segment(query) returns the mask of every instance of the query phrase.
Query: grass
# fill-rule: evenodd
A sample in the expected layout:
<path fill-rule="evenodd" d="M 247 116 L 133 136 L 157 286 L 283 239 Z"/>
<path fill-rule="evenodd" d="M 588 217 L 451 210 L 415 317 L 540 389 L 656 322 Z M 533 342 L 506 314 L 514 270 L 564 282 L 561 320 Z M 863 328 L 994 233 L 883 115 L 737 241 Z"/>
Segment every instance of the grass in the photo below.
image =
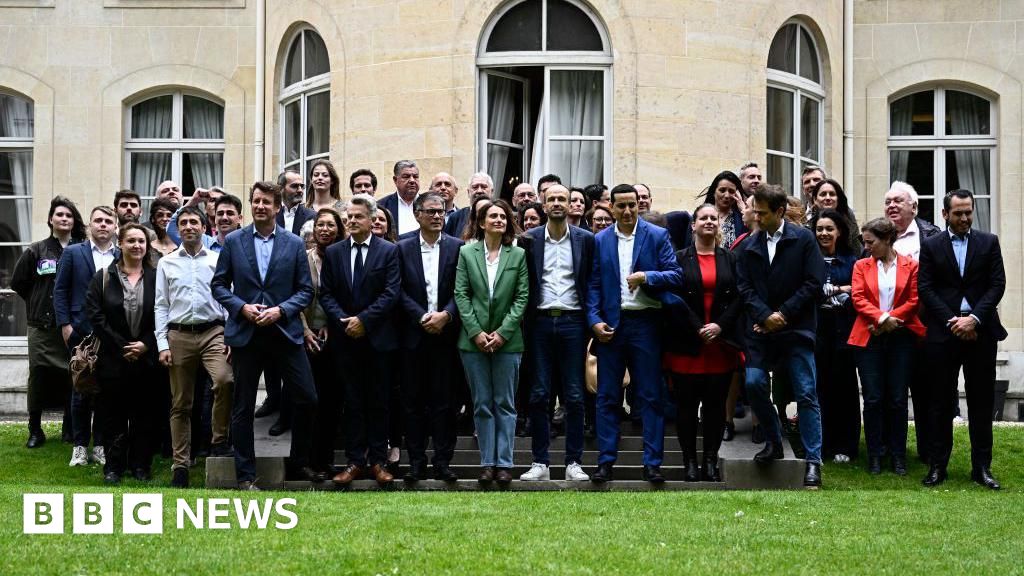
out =
<path fill-rule="evenodd" d="M 259 497 L 295 497 L 299 524 L 294 530 L 176 530 L 172 502 L 177 498 L 239 497 L 233 491 L 169 489 L 169 462 L 157 460 L 155 481 L 149 485 L 129 480 L 115 490 L 103 486 L 98 467 L 68 469 L 69 447 L 53 440 L 34 452 L 23 449 L 24 425 L 0 424 L 0 574 L 458 574 L 764 574 L 1024 574 L 1024 428 L 996 428 L 995 473 L 1006 488 L 995 494 L 969 482 L 966 428 L 958 428 L 950 481 L 939 491 L 920 487 L 924 466 L 914 465 L 909 477 L 869 477 L 861 465 L 825 465 L 825 488 L 816 492 L 513 493 L 262 493 Z M 163 492 L 166 525 L 163 535 L 71 535 L 22 535 L 22 494 L 30 492 L 112 492 L 120 515 L 120 492 Z M 66 526 L 70 526 L 70 496 L 65 496 Z M 201 483 L 201 470 L 193 470 L 193 483 Z M 59 438 L 55 427 L 47 434 Z"/>

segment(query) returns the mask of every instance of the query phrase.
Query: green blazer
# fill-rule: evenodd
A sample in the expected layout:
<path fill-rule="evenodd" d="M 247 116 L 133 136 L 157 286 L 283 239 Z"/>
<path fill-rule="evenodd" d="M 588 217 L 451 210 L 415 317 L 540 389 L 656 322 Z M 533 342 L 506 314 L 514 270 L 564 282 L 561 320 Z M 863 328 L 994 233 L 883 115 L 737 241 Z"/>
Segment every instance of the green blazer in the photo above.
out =
<path fill-rule="evenodd" d="M 507 341 L 498 352 L 519 353 L 524 352 L 524 341 L 521 329 L 521 322 L 527 306 L 529 294 L 529 280 L 525 252 L 522 248 L 515 246 L 502 246 L 494 290 L 494 299 L 490 300 L 486 267 L 484 241 L 479 241 L 463 246 L 460 250 L 455 283 L 454 299 L 458 308 L 462 327 L 457 345 L 460 350 L 474 352 L 479 351 L 472 339 L 482 332 L 496 331 Z"/>

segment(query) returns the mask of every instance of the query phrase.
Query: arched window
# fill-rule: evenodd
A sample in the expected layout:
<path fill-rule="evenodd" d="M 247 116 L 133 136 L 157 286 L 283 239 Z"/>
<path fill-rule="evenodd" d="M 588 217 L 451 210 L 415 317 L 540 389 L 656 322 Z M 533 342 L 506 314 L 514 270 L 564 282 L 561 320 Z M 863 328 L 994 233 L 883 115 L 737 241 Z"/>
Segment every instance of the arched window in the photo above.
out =
<path fill-rule="evenodd" d="M 501 196 L 511 199 L 511 192 L 521 181 L 534 182 L 546 173 L 558 174 L 565 185 L 582 187 L 589 184 L 609 182 L 611 175 L 611 48 L 605 28 L 589 8 L 578 0 L 514 0 L 500 7 L 483 31 L 477 62 L 479 69 L 478 115 L 479 123 L 478 167 L 491 175 Z"/>
<path fill-rule="evenodd" d="M 0 91 L 0 337 L 25 336 L 27 328 L 24 302 L 10 290 L 10 281 L 17 261 L 24 250 L 31 242 L 31 210 L 33 183 L 34 106 L 32 101 L 19 96 Z"/>
<path fill-rule="evenodd" d="M 825 91 L 822 80 L 822 68 L 813 34 L 803 24 L 792 22 L 783 26 L 774 37 L 769 51 L 767 75 L 767 156 L 766 181 L 783 186 L 790 194 L 799 193 L 801 170 L 810 165 L 822 165 L 824 138 L 823 106 Z"/>
<path fill-rule="evenodd" d="M 284 74 L 280 96 L 282 136 L 282 169 L 292 168 L 308 176 L 308 167 L 312 160 L 329 157 L 330 114 L 330 65 L 326 47 L 321 37 L 313 29 L 305 28 L 296 32 L 289 46 L 284 66 Z"/>
<path fill-rule="evenodd" d="M 175 91 L 148 97 L 130 106 L 127 112 L 125 151 L 125 182 L 127 187 L 137 192 L 143 200 L 143 220 L 148 213 L 148 201 L 155 197 L 155 189 L 163 181 L 172 180 L 180 184 L 182 193 L 188 196 L 198 187 L 206 188 L 223 185 L 224 125 L 224 105 L 203 96 L 183 91 Z"/>
<path fill-rule="evenodd" d="M 919 195 L 918 215 L 942 226 L 942 200 L 946 192 L 960 188 L 971 190 L 975 195 L 974 227 L 987 231 L 993 230 L 992 208 L 997 140 L 995 132 L 995 107 L 990 99 L 960 87 L 938 86 L 897 97 L 889 104 L 889 181 L 900 180 L 912 184 Z"/>

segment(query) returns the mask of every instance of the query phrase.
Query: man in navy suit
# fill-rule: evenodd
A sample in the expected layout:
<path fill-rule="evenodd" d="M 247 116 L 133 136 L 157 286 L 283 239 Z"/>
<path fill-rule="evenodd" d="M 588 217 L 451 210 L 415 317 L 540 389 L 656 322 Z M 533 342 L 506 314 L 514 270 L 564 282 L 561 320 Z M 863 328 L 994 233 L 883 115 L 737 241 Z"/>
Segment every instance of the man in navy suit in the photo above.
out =
<path fill-rule="evenodd" d="M 568 216 L 570 192 L 565 186 L 557 184 L 547 188 L 544 204 L 547 222 L 526 232 L 528 254 L 532 262 L 530 266 L 530 305 L 526 320 L 528 355 L 533 361 L 534 380 L 529 396 L 533 459 L 532 467 L 519 478 L 525 481 L 550 480 L 550 425 L 548 414 L 553 377 L 558 377 L 561 384 L 561 399 L 565 406 L 565 451 L 566 479 L 572 481 L 586 481 L 590 478 L 582 469 L 584 422 L 584 380 L 588 334 L 585 308 L 590 271 L 593 259 L 594 237 L 590 232 L 568 224 Z"/>
<path fill-rule="evenodd" d="M 117 217 L 114 209 L 107 206 L 97 206 L 91 211 L 89 226 L 89 241 L 68 246 L 64 251 L 58 264 L 53 293 L 53 303 L 56 323 L 60 328 L 65 343 L 70 351 L 93 331 L 85 310 L 85 301 L 90 283 L 97 270 L 105 270 L 120 255 L 115 240 Z M 102 446 L 102 433 L 98 425 L 93 429 L 94 412 L 91 398 L 72 391 L 71 411 L 74 448 L 70 466 L 87 465 L 89 458 L 86 451 L 91 437 L 94 443 L 93 460 L 102 463 L 105 459 Z"/>
<path fill-rule="evenodd" d="M 638 218 L 638 193 L 631 184 L 619 184 L 611 190 L 611 208 L 617 224 L 595 235 L 594 257 L 587 297 L 587 321 L 595 336 L 594 350 L 598 360 L 597 432 L 600 451 L 597 470 L 592 476 L 593 482 L 602 483 L 613 479 L 613 466 L 618 456 L 620 391 L 626 369 L 630 372 L 643 425 L 644 449 L 642 478 L 653 483 L 665 482 L 660 469 L 663 457 L 664 431 L 663 396 L 664 385 L 661 369 L 661 297 L 668 290 L 681 287 L 682 277 L 667 231 Z"/>
<path fill-rule="evenodd" d="M 272 363 L 288 388 L 294 413 L 294 425 L 287 474 L 288 479 L 314 480 L 317 474 L 307 466 L 312 438 L 312 408 L 316 402 L 316 393 L 304 348 L 303 327 L 300 314 L 313 299 L 313 289 L 303 240 L 276 225 L 275 218 L 282 205 L 282 188 L 271 182 L 256 182 L 249 193 L 253 224 L 227 235 L 211 285 L 214 297 L 229 312 L 224 335 L 225 344 L 231 348 L 235 378 L 231 430 L 239 488 L 246 490 L 256 489 L 253 421 L 259 376 Z"/>
<path fill-rule="evenodd" d="M 402 389 L 407 448 L 411 467 L 403 479 L 413 482 L 426 478 L 426 439 L 432 436 L 434 477 L 446 481 L 458 480 L 448 465 L 454 454 L 454 435 L 451 404 L 454 390 L 452 384 L 454 359 L 452 355 L 458 334 L 458 312 L 454 299 L 454 280 L 462 241 L 442 233 L 445 212 L 443 197 L 433 192 L 428 192 L 416 198 L 414 209 L 421 228 L 417 235 L 399 242 L 398 249 L 402 280 L 400 302 L 402 343 L 404 351 Z"/>
<path fill-rule="evenodd" d="M 747 352 L 746 385 L 751 405 L 767 435 L 765 447 L 753 457 L 760 464 L 784 458 L 779 417 L 771 401 L 768 374 L 769 370 L 784 370 L 789 374 L 798 408 L 800 434 L 806 453 L 807 465 L 804 482 L 808 486 L 820 486 L 821 442 L 820 410 L 817 398 L 814 351 L 817 321 L 816 304 L 824 282 L 824 263 L 813 234 L 803 227 L 784 220 L 788 196 L 780 186 L 760 185 L 754 190 L 752 209 L 760 229 L 742 246 L 737 263 L 738 288 L 744 300 L 747 314 Z"/>
<path fill-rule="evenodd" d="M 921 303 L 920 317 L 926 326 L 926 353 L 933 375 L 931 382 L 937 392 L 930 396 L 928 412 L 933 441 L 929 450 L 930 468 L 922 483 L 927 486 L 937 486 L 945 481 L 953 442 L 952 428 L 953 406 L 961 366 L 964 372 L 971 448 L 972 480 L 995 491 L 1001 487 L 991 473 L 995 369 L 998 342 L 1007 338 L 1007 333 L 1000 321 L 997 307 L 1005 291 L 1006 279 L 998 236 L 972 228 L 975 200 L 972 191 L 955 189 L 944 196 L 942 213 L 948 230 L 921 241 L 918 289 Z"/>
<path fill-rule="evenodd" d="M 367 466 L 379 484 L 387 485 L 394 479 L 386 468 L 388 429 L 388 406 L 393 364 L 398 346 L 398 332 L 395 325 L 394 314 L 401 290 L 401 278 L 397 246 L 371 234 L 371 223 L 378 206 L 372 196 L 360 194 L 353 197 L 347 210 L 349 238 L 328 248 L 321 269 L 320 302 L 330 322 L 328 345 L 335 356 L 345 389 L 346 451 L 348 466 L 332 480 L 338 485 L 345 486 L 365 475 Z"/>
<path fill-rule="evenodd" d="M 393 179 L 397 191 L 380 199 L 378 205 L 388 210 L 394 219 L 398 236 L 419 229 L 413 210 L 413 203 L 419 192 L 420 184 L 419 180 L 420 176 L 419 169 L 416 163 L 411 160 L 399 160 L 393 167 Z"/>
<path fill-rule="evenodd" d="M 316 212 L 308 208 L 304 204 L 305 194 L 303 176 L 294 170 L 287 170 L 280 173 L 277 180 L 277 185 L 283 189 L 283 207 L 278 213 L 276 219 L 277 225 L 294 234 L 298 235 L 303 225 L 307 221 L 315 218 Z"/>
<path fill-rule="evenodd" d="M 490 199 L 494 198 L 494 190 L 493 179 L 487 174 L 483 172 L 477 172 L 470 179 L 467 191 L 469 198 L 469 205 L 456 211 L 449 216 L 444 229 L 444 233 L 458 238 L 462 238 L 466 226 L 470 219 L 469 213 L 475 201 L 479 198 L 486 198 Z"/>

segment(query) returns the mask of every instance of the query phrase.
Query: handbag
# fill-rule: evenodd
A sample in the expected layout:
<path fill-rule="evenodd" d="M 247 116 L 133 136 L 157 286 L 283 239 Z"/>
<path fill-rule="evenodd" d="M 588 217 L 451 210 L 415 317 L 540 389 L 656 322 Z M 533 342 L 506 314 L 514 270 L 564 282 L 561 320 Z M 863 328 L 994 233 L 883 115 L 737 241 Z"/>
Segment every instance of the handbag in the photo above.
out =
<path fill-rule="evenodd" d="M 94 333 L 88 335 L 73 349 L 69 365 L 69 369 L 75 391 L 83 395 L 93 395 L 99 392 L 99 386 L 96 376 L 96 365 L 101 342 Z M 102 277 L 102 294 L 106 292 L 109 274 L 109 270 L 105 270 Z"/>
<path fill-rule="evenodd" d="M 585 385 L 588 392 L 592 394 L 597 394 L 597 358 L 588 347 L 585 370 Z M 625 374 L 622 386 L 624 388 L 630 385 L 630 377 L 628 369 Z"/>

